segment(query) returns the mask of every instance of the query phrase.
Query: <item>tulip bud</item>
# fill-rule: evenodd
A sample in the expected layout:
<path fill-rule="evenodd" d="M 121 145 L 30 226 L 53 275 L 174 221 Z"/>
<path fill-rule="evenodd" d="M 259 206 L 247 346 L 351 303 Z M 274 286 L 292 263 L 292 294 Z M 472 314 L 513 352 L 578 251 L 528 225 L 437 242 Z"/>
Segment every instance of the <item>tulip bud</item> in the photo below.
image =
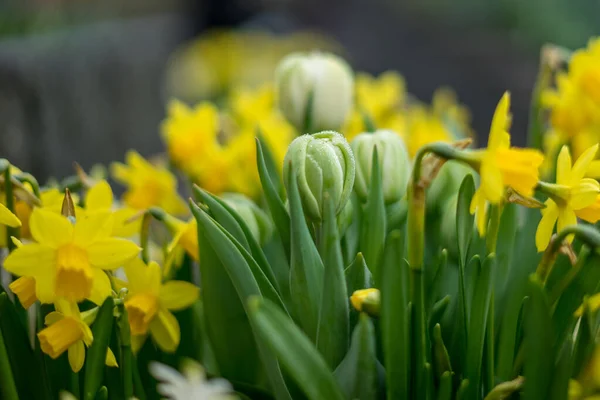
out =
<path fill-rule="evenodd" d="M 467 174 L 473 174 L 473 170 L 469 166 L 465 165 L 458 161 L 452 160 L 448 160 L 441 168 L 437 175 L 430 184 L 426 197 L 427 204 L 427 208 L 443 207 L 452 196 L 458 193 L 459 188 Z"/>
<path fill-rule="evenodd" d="M 250 199 L 244 195 L 237 193 L 224 193 L 221 197 L 243 220 L 248 227 L 253 236 L 261 245 L 266 243 L 270 238 L 273 232 L 273 226 L 271 221 L 267 214 L 262 210 Z"/>
<path fill-rule="evenodd" d="M 366 201 L 370 186 L 374 150 L 376 147 L 378 154 L 379 168 L 382 175 L 382 183 L 384 198 L 386 204 L 397 202 L 405 195 L 407 188 L 411 167 L 408 154 L 404 142 L 400 136 L 391 130 L 379 130 L 373 133 L 361 133 L 353 139 L 351 145 L 356 161 L 356 177 L 355 190 L 361 200 Z"/>
<path fill-rule="evenodd" d="M 338 130 L 344 122 L 353 104 L 354 88 L 353 74 L 351 69 L 344 60 L 332 54 L 315 52 L 310 54 L 300 53 L 295 53 L 288 56 L 279 63 L 275 75 L 276 91 L 279 109 L 289 122 L 296 127 L 299 132 L 315 132 L 323 130 Z"/>
<path fill-rule="evenodd" d="M 313 135 L 304 135 L 297 138 L 289 145 L 285 158 L 283 171 L 287 191 L 289 192 L 290 173 L 294 173 L 297 178 L 298 187 L 305 214 L 312 220 L 322 221 L 324 207 L 324 194 L 327 192 L 333 201 L 336 211 L 336 215 L 340 213 L 348 201 L 352 191 L 355 175 L 355 163 L 352 151 L 344 136 L 334 131 L 324 131 Z"/>

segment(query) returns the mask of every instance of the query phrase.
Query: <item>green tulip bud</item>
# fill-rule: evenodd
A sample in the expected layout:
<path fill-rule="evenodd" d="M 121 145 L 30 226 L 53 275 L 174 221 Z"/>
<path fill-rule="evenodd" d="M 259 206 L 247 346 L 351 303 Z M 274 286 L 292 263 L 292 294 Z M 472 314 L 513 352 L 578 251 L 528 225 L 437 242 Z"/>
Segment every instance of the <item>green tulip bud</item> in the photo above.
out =
<path fill-rule="evenodd" d="M 250 199 L 244 195 L 237 193 L 225 193 L 221 196 L 224 202 L 238 213 L 248 227 L 253 236 L 261 245 L 266 243 L 271 238 L 273 231 L 273 226 L 271 220 L 267 214 L 261 209 Z"/>
<path fill-rule="evenodd" d="M 393 131 L 387 130 L 379 130 L 373 133 L 362 133 L 354 138 L 351 145 L 356 161 L 356 175 L 355 190 L 361 200 L 366 201 L 370 186 L 374 149 L 377 148 L 379 165 L 382 176 L 383 193 L 386 204 L 397 202 L 406 194 L 411 168 L 411 163 L 403 139 Z"/>
<path fill-rule="evenodd" d="M 468 166 L 458 161 L 450 160 L 443 165 L 438 173 L 429 186 L 426 197 L 427 204 L 427 208 L 432 209 L 438 207 L 443 207 L 450 198 L 457 193 L 463 181 L 467 174 L 473 174 L 473 170 Z"/>
<path fill-rule="evenodd" d="M 321 221 L 324 209 L 324 194 L 328 193 L 336 208 L 336 215 L 340 213 L 348 201 L 352 191 L 355 175 L 355 163 L 352 151 L 344 136 L 334 131 L 325 131 L 310 135 L 303 135 L 295 139 L 288 148 L 284 161 L 283 171 L 286 188 L 289 194 L 290 173 L 294 173 L 297 179 L 298 187 L 305 214 L 312 220 Z"/>
<path fill-rule="evenodd" d="M 288 56 L 279 63 L 275 75 L 275 82 L 278 106 L 282 113 L 290 123 L 296 127 L 299 132 L 309 133 L 324 130 L 339 130 L 353 105 L 354 89 L 354 83 L 352 70 L 344 60 L 332 54 L 314 52 L 316 53 L 295 53 Z"/>

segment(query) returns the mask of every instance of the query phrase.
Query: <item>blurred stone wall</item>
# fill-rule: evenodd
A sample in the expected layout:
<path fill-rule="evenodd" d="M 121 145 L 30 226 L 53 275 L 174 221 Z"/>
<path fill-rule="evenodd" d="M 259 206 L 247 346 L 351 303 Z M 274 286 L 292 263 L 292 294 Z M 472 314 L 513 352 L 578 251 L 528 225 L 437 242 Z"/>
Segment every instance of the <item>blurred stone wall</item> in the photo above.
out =
<path fill-rule="evenodd" d="M 149 17 L 100 23 L 48 35 L 5 40 L 0 43 L 0 157 L 9 158 L 14 164 L 41 177 L 70 174 L 74 160 L 86 168 L 97 162 L 105 163 L 122 159 L 125 151 L 133 147 L 145 154 L 158 151 L 161 146 L 157 128 L 164 114 L 164 100 L 161 92 L 164 72 L 169 55 L 179 43 L 189 35 L 188 21 L 180 15 L 161 15 Z"/>

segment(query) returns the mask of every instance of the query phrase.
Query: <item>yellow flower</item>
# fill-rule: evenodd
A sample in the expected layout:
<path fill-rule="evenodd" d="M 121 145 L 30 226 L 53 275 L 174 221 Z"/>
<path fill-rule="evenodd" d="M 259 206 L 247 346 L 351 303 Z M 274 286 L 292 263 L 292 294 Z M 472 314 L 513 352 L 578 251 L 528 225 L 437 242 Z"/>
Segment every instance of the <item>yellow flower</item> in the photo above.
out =
<path fill-rule="evenodd" d="M 378 315 L 380 310 L 380 290 L 373 288 L 368 288 L 355 291 L 351 296 L 350 299 L 352 305 L 357 311 L 362 312 L 366 312 L 372 315 Z"/>
<path fill-rule="evenodd" d="M 596 154 L 598 149 L 598 143 L 583 153 L 572 166 L 571 157 L 568 147 L 564 146 L 558 155 L 556 185 L 551 185 L 554 194 L 545 202 L 546 208 L 542 210 L 542 218 L 538 226 L 536 234 L 536 245 L 539 251 L 544 251 L 550 240 L 555 224 L 557 224 L 557 230 L 561 231 L 567 226 L 577 224 L 577 216 L 589 222 L 596 222 L 600 217 L 600 203 L 598 197 L 600 186 L 596 180 L 584 176 Z"/>
<path fill-rule="evenodd" d="M 21 222 L 19 218 L 4 205 L 0 203 L 0 224 L 15 228 L 15 227 L 19 227 L 21 226 Z"/>
<path fill-rule="evenodd" d="M 93 185 L 87 192 L 85 198 L 85 208 L 84 215 L 89 216 L 98 213 L 112 213 L 114 223 L 113 224 L 112 236 L 125 237 L 130 237 L 140 232 L 141 226 L 141 218 L 134 221 L 129 220 L 139 213 L 138 210 L 125 206 L 120 208 L 114 209 L 114 196 L 111 188 L 106 180 L 100 180 Z"/>
<path fill-rule="evenodd" d="M 234 91 L 230 97 L 230 105 L 234 116 L 240 125 L 249 125 L 253 128 L 256 123 L 260 121 L 271 117 L 275 112 L 275 92 L 272 84 L 264 84 L 255 90 L 243 89 L 238 89 Z"/>
<path fill-rule="evenodd" d="M 161 166 L 154 166 L 134 151 L 129 151 L 126 155 L 126 164 L 114 163 L 111 166 L 112 173 L 115 179 L 129 188 L 123 196 L 124 203 L 130 207 L 137 210 L 144 210 L 153 206 L 157 206 L 172 214 L 179 215 L 187 213 L 187 207 L 184 201 L 177 193 L 177 182 L 175 177 L 165 168 Z"/>
<path fill-rule="evenodd" d="M 193 259 L 197 261 L 199 260 L 198 244 L 198 236 L 197 223 L 195 218 L 191 218 L 188 222 L 185 222 L 173 219 L 170 228 L 174 232 L 174 236 L 168 248 L 169 253 L 177 246 L 181 246 Z M 167 222 L 168 226 L 169 222 Z"/>
<path fill-rule="evenodd" d="M 194 164 L 201 162 L 204 154 L 213 150 L 218 146 L 217 135 L 219 128 L 219 119 L 218 110 L 210 103 L 204 102 L 192 108 L 177 100 L 172 100 L 168 107 L 167 117 L 163 122 L 161 128 L 162 136 L 167 148 L 170 157 L 174 164 L 188 174 L 194 170 Z"/>
<path fill-rule="evenodd" d="M 410 157 L 413 158 L 422 147 L 433 142 L 452 142 L 454 139 L 450 131 L 446 128 L 441 119 L 431 113 L 424 106 L 414 106 L 410 111 L 407 118 L 407 129 L 405 130 L 404 137 Z"/>
<path fill-rule="evenodd" d="M 13 281 L 9 286 L 10 290 L 17 296 L 20 302 L 25 309 L 27 309 L 37 301 L 36 290 L 36 282 L 34 277 L 28 276 L 23 276 Z"/>
<path fill-rule="evenodd" d="M 88 325 L 93 321 L 93 311 L 81 313 L 76 303 L 67 301 L 63 299 L 59 299 L 55 304 L 56 311 L 49 313 L 45 319 L 46 328 L 40 331 L 38 334 L 41 350 L 52 358 L 55 359 L 68 350 L 68 359 L 73 372 L 79 372 L 84 364 L 85 358 L 85 347 L 89 347 L 93 341 L 93 335 Z M 108 348 L 105 362 L 107 366 L 116 367 L 117 363 L 114 353 Z"/>
<path fill-rule="evenodd" d="M 600 307 L 600 293 L 596 293 L 588 298 L 587 301 L 587 306 L 591 312 L 597 311 Z M 576 317 L 580 317 L 583 315 L 584 305 L 583 303 L 575 312 L 574 315 Z"/>
<path fill-rule="evenodd" d="M 199 289 L 194 285 L 188 282 L 178 281 L 161 282 L 161 271 L 159 265 L 152 261 L 146 266 L 141 260 L 136 258 L 125 266 L 129 291 L 125 302 L 132 335 L 137 338 L 133 339 L 136 346 L 140 345 L 145 335 L 149 332 L 160 349 L 166 352 L 174 352 L 180 341 L 180 330 L 179 325 L 171 310 L 179 310 L 189 307 L 198 299 Z"/>
<path fill-rule="evenodd" d="M 7 257 L 4 264 L 6 270 L 19 276 L 26 276 L 35 278 L 37 298 L 43 303 L 50 303 L 61 297 L 78 302 L 86 298 L 99 305 L 111 292 L 110 282 L 104 270 L 116 269 L 137 255 L 141 249 L 131 241 L 110 237 L 112 229 L 112 216 L 107 213 L 99 213 L 79 220 L 73 224 L 70 219 L 47 210 L 35 208 L 30 219 L 30 227 L 33 239 L 38 243 L 29 243 L 18 248 Z"/>
<path fill-rule="evenodd" d="M 545 158 L 538 150 L 514 148 L 510 147 L 510 135 L 508 131 L 510 124 L 511 117 L 509 113 L 510 101 L 509 93 L 505 93 L 498 104 L 492 120 L 487 149 L 477 150 L 473 154 L 479 159 L 480 165 L 479 171 L 481 179 L 481 185 L 477 190 L 471 202 L 471 214 L 476 213 L 477 225 L 480 235 L 484 236 L 487 226 L 487 203 L 497 204 L 502 201 L 506 186 L 510 187 L 523 196 L 531 197 L 539 178 L 539 168 Z"/>

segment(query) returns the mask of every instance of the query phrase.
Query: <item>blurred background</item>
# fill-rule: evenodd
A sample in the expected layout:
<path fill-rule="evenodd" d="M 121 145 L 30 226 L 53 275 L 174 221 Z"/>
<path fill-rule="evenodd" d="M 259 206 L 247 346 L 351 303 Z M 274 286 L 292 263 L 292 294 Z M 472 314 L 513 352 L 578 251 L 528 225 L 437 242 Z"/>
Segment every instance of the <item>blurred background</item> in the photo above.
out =
<path fill-rule="evenodd" d="M 355 69 L 375 74 L 395 69 L 405 77 L 408 91 L 421 100 L 429 101 L 436 87 L 451 86 L 471 112 L 473 130 L 484 142 L 495 105 L 505 90 L 511 90 L 513 102 L 513 137 L 516 144 L 524 144 L 530 93 L 536 76 L 540 47 L 549 42 L 572 48 L 583 46 L 589 37 L 599 33 L 600 2 L 596 0 L 579 0 L 577 6 L 562 0 L 410 0 L 127 0 L 5 0 L 0 3 L 0 156 L 43 179 L 72 173 L 72 162 L 77 161 L 84 167 L 122 159 L 128 148 L 135 148 L 144 155 L 164 151 L 158 131 L 169 97 L 204 96 L 203 91 L 220 90 L 198 84 L 211 72 L 187 66 L 182 60 L 193 46 L 191 40 L 208 32 L 231 29 L 266 32 L 284 38 L 295 32 L 310 31 L 321 36 L 303 36 L 291 46 L 283 45 L 276 51 L 266 53 L 261 41 L 238 43 L 235 50 L 227 39 L 217 44 L 219 57 L 245 52 L 245 59 L 229 59 L 250 81 L 266 79 L 282 51 L 304 48 L 335 48 L 347 58 Z M 230 72 L 222 67 L 212 79 L 213 84 Z M 260 65 L 251 59 L 266 61 Z"/>

